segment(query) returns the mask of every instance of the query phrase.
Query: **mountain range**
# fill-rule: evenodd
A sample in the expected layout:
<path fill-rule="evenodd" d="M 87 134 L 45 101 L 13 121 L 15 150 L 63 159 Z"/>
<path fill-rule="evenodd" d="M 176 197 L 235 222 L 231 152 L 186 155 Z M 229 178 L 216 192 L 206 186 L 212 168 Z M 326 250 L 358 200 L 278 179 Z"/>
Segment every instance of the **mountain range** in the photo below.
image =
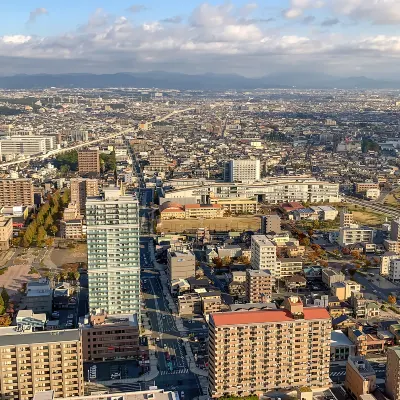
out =
<path fill-rule="evenodd" d="M 240 90 L 261 88 L 284 88 L 317 89 L 400 89 L 400 81 L 394 81 L 373 79 L 362 76 L 343 78 L 324 74 L 312 73 L 287 73 L 273 74 L 257 78 L 250 78 L 233 74 L 217 74 L 209 73 L 196 75 L 158 71 L 151 72 L 102 74 L 78 73 L 68 74 L 40 74 L 32 75 L 24 74 L 0 77 L 0 88 L 7 89 L 39 89 L 52 87 L 65 88 L 99 88 L 122 87 L 148 88 L 190 90 L 224 90 L 235 89 Z"/>

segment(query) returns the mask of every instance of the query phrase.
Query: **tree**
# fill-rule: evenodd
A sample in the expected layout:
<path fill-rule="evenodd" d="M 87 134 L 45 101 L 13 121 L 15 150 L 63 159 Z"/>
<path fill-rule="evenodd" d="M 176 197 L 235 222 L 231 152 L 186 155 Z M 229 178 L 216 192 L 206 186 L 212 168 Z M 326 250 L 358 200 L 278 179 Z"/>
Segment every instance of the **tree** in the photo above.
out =
<path fill-rule="evenodd" d="M 4 327 L 9 326 L 10 326 L 12 322 L 11 317 L 7 314 L 3 314 L 5 315 L 0 316 L 0 326 Z"/>
<path fill-rule="evenodd" d="M 393 305 L 396 304 L 397 300 L 395 296 L 391 295 L 390 296 L 389 294 L 388 299 L 389 304 Z"/>
<path fill-rule="evenodd" d="M 74 271 L 76 272 L 73 272 L 73 277 L 75 281 L 78 281 L 80 277 L 80 273 L 78 271 Z"/>
<path fill-rule="evenodd" d="M 38 246 L 42 246 L 46 238 L 46 231 L 43 226 L 40 226 L 38 229 L 37 238 L 37 242 Z"/>
<path fill-rule="evenodd" d="M 3 315 L 5 311 L 5 304 L 3 299 L 0 295 L 0 315 Z"/>
<path fill-rule="evenodd" d="M 51 215 L 52 214 L 48 214 L 44 222 L 44 227 L 46 230 L 50 228 L 49 227 L 53 224 L 53 219 Z"/>
<path fill-rule="evenodd" d="M 55 236 L 55 235 L 58 231 L 58 230 L 57 226 L 53 225 L 50 227 L 50 230 L 54 236 Z"/>
<path fill-rule="evenodd" d="M 222 259 L 220 257 L 216 257 L 212 259 L 212 261 L 215 265 L 216 268 L 221 268 L 223 265 Z"/>
<path fill-rule="evenodd" d="M 305 237 L 301 239 L 300 238 L 299 243 L 303 246 L 304 246 L 308 247 L 310 244 L 310 239 L 306 237 Z"/>
<path fill-rule="evenodd" d="M 67 164 L 60 166 L 60 172 L 61 176 L 67 176 L 70 171 L 71 168 L 70 165 L 65 165 Z"/>
<path fill-rule="evenodd" d="M 226 266 L 230 265 L 232 261 L 231 257 L 227 256 L 225 256 L 224 258 L 223 256 L 222 263 L 225 267 Z"/>
<path fill-rule="evenodd" d="M 10 299 L 9 295 L 4 286 L 3 287 L 1 292 L 1 296 L 4 302 L 5 307 L 7 307 L 9 303 L 9 299 Z"/>

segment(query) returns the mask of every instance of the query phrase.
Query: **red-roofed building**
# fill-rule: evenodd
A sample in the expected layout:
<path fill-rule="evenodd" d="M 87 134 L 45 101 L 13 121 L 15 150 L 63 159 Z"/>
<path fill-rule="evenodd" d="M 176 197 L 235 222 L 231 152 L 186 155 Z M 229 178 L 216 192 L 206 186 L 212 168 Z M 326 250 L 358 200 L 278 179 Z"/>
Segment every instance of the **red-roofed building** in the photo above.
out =
<path fill-rule="evenodd" d="M 286 202 L 288 203 L 284 203 L 280 204 L 280 208 L 287 213 L 300 209 L 303 209 L 304 207 L 301 203 L 297 202 Z"/>
<path fill-rule="evenodd" d="M 329 373 L 330 351 L 331 319 L 325 308 L 304 307 L 297 295 L 284 300 L 284 309 L 236 312 L 215 313 L 210 315 L 209 360 L 209 389 L 212 397 L 259 395 L 277 389 L 292 389 L 304 386 L 315 388 L 324 388 L 330 385 Z"/>

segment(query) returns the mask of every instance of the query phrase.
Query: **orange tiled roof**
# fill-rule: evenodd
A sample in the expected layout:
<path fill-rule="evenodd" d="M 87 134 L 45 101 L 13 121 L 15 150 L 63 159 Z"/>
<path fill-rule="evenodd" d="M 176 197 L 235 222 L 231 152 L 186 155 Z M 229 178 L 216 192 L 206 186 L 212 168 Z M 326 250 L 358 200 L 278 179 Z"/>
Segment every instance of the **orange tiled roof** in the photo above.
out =
<path fill-rule="evenodd" d="M 185 205 L 185 208 L 191 209 L 202 208 L 218 208 L 218 209 L 222 208 L 222 206 L 218 204 L 208 204 L 204 205 L 200 204 L 187 204 L 189 205 Z"/>
<path fill-rule="evenodd" d="M 296 321 L 288 310 L 281 309 L 279 310 L 264 310 L 248 312 L 249 311 L 239 312 L 227 312 L 215 313 L 211 315 L 215 326 L 232 325 L 240 325 L 275 322 Z M 316 308 L 312 307 L 303 309 L 304 318 L 305 320 L 324 319 L 330 319 L 330 316 L 328 312 L 325 308 Z"/>

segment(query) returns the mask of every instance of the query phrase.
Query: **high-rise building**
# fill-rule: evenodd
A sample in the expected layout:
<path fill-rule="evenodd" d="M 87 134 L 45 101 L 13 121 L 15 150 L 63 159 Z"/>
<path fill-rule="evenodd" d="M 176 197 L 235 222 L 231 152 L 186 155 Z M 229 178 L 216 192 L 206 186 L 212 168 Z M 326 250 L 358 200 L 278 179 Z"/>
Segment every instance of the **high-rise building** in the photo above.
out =
<path fill-rule="evenodd" d="M 33 206 L 34 202 L 34 193 L 33 184 L 31 179 L 19 178 L 21 179 L 0 179 L 0 207 L 9 206 Z"/>
<path fill-rule="evenodd" d="M 331 319 L 326 309 L 313 307 L 304 308 L 299 297 L 294 296 L 284 300 L 284 309 L 274 310 L 223 312 L 210 315 L 209 350 L 209 393 L 214 398 L 225 396 L 243 396 L 255 394 L 263 394 L 272 390 L 303 387 L 320 388 L 328 387 L 330 383 L 329 373 L 330 351 Z"/>
<path fill-rule="evenodd" d="M 95 173 L 96 174 L 100 173 L 100 154 L 98 148 L 90 148 L 90 149 L 78 151 L 78 170 L 80 174 L 91 174 Z"/>
<path fill-rule="evenodd" d="M 246 299 L 248 303 L 257 303 L 270 302 L 272 294 L 272 289 L 274 285 L 274 279 L 271 274 L 268 270 L 254 270 L 248 269 L 246 272 L 246 281 L 245 285 L 246 289 Z"/>
<path fill-rule="evenodd" d="M 227 176 L 230 182 L 236 182 L 251 183 L 260 180 L 260 160 L 252 160 L 250 159 L 242 160 L 233 160 L 229 161 L 228 166 L 228 171 Z"/>
<path fill-rule="evenodd" d="M 400 241 L 400 219 L 396 219 L 391 221 L 391 229 L 390 236 L 391 240 L 396 241 Z"/>
<path fill-rule="evenodd" d="M 262 216 L 261 221 L 261 232 L 262 234 L 266 234 L 271 232 L 280 233 L 281 231 L 281 220 L 279 216 L 275 214 L 270 214 L 272 215 L 268 215 Z"/>
<path fill-rule="evenodd" d="M 99 194 L 99 184 L 97 179 L 74 178 L 70 180 L 71 202 L 77 204 L 81 212 L 85 212 L 86 198 L 100 195 Z"/>
<path fill-rule="evenodd" d="M 1 367 L 0 382 L 0 394 L 2 399 L 19 400 L 31 400 L 36 393 L 53 389 L 55 398 L 80 396 L 84 395 L 82 348 L 79 330 L 70 330 L 46 332 L 39 332 L 17 331 L 15 327 L 0 328 L 0 363 Z"/>
<path fill-rule="evenodd" d="M 268 269 L 274 277 L 278 277 L 277 265 L 276 246 L 273 242 L 268 239 L 265 235 L 253 235 L 251 238 L 251 264 L 253 269 L 257 270 L 261 270 Z"/>
<path fill-rule="evenodd" d="M 86 204 L 88 260 L 89 296 L 89 306 L 91 313 L 124 314 L 137 314 L 138 321 L 140 321 L 140 261 L 138 200 L 132 195 L 121 194 L 120 188 L 106 188 L 101 196 L 88 198 Z"/>
<path fill-rule="evenodd" d="M 396 346 L 397 347 L 388 348 L 387 353 L 386 378 L 385 386 L 386 388 L 386 393 L 391 400 L 400 400 L 400 347 Z"/>

